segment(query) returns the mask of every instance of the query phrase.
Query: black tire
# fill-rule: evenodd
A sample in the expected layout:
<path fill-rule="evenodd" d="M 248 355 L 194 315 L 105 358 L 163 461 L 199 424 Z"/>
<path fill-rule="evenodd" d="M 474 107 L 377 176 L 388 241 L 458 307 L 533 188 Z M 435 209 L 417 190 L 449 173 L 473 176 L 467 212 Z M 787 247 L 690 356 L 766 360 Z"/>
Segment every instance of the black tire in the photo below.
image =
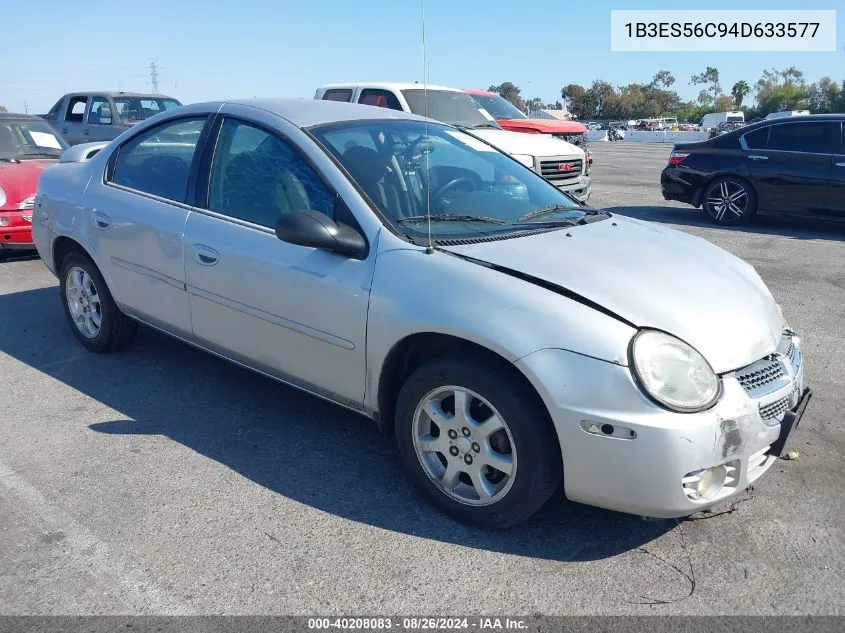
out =
<path fill-rule="evenodd" d="M 400 390 L 396 408 L 395 430 L 401 457 L 413 481 L 435 506 L 445 513 L 462 522 L 485 528 L 505 528 L 522 522 L 542 507 L 558 488 L 562 475 L 562 466 L 558 439 L 547 411 L 538 395 L 512 368 L 492 362 L 487 357 L 465 358 L 446 356 L 429 361 L 412 373 Z M 489 402 L 505 421 L 513 441 L 511 448 L 516 454 L 517 467 L 510 487 L 501 499 L 488 505 L 478 506 L 468 505 L 449 496 L 430 478 L 417 455 L 414 445 L 414 415 L 418 405 L 433 390 L 446 386 L 455 386 L 471 390 Z"/>
<path fill-rule="evenodd" d="M 751 184 L 740 178 L 729 176 L 721 176 L 708 183 L 702 195 L 701 204 L 704 211 L 714 223 L 725 226 L 742 224 L 750 221 L 757 211 L 757 195 Z M 742 195 L 725 206 L 719 201 L 726 201 L 725 191 L 730 199 L 741 192 Z"/>
<path fill-rule="evenodd" d="M 101 353 L 119 350 L 129 344 L 133 339 L 137 330 L 137 323 L 122 313 L 114 302 L 106 283 L 97 267 L 89 257 L 77 252 L 70 252 L 62 261 L 60 267 L 60 280 L 61 300 L 64 313 L 72 332 L 82 345 L 92 352 Z M 101 325 L 97 334 L 91 337 L 84 335 L 73 319 L 68 301 L 67 289 L 69 276 L 74 269 L 81 269 L 90 277 L 99 298 Z"/>

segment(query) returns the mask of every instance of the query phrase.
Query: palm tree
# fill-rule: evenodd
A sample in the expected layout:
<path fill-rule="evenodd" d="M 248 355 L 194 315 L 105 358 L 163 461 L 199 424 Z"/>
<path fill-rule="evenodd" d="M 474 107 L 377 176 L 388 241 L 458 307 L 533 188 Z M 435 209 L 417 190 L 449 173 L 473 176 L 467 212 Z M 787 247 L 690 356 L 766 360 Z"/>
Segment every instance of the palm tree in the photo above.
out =
<path fill-rule="evenodd" d="M 732 86 L 731 92 L 737 107 L 741 107 L 743 99 L 750 91 L 750 87 L 744 80 L 740 80 Z"/>

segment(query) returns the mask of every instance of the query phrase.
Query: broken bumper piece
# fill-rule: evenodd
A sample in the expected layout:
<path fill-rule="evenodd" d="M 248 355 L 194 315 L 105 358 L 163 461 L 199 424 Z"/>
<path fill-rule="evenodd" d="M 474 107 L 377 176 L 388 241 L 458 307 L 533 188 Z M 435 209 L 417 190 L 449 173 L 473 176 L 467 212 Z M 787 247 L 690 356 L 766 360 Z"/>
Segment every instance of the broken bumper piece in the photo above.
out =
<path fill-rule="evenodd" d="M 804 411 L 812 393 L 804 387 L 802 359 L 797 339 L 786 333 L 777 354 L 750 366 L 722 376 L 723 395 L 712 409 L 691 415 L 662 410 L 641 393 L 628 368 L 561 350 L 540 350 L 516 362 L 537 387 L 549 408 L 560 441 L 564 467 L 564 488 L 568 499 L 633 514 L 657 517 L 680 517 L 704 510 L 737 494 L 762 476 L 775 462 Z M 542 386 L 557 384 L 559 389 L 552 391 Z"/>

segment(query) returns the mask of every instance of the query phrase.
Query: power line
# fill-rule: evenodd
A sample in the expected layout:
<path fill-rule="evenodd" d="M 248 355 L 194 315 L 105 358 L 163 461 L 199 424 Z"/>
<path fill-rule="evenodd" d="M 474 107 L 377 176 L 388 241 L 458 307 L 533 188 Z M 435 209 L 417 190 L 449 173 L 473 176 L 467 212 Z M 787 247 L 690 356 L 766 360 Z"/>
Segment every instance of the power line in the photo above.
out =
<path fill-rule="evenodd" d="M 149 73 L 150 79 L 151 89 L 153 93 L 158 93 L 158 72 L 157 59 L 150 60 L 149 69 Z"/>

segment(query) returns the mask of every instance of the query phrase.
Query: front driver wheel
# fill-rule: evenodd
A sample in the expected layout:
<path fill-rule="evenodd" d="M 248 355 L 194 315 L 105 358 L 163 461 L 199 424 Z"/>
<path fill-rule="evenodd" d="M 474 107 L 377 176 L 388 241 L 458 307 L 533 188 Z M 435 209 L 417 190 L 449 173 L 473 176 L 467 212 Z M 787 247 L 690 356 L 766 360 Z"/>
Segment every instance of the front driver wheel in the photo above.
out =
<path fill-rule="evenodd" d="M 539 398 L 512 370 L 487 363 L 449 357 L 432 360 L 414 372 L 401 389 L 396 408 L 396 434 L 402 458 L 415 483 L 438 508 L 462 522 L 489 528 L 503 528 L 522 522 L 542 506 L 557 488 L 562 472 L 558 441 L 547 412 Z"/>
<path fill-rule="evenodd" d="M 749 220 L 757 210 L 757 201 L 755 192 L 752 187 L 742 180 L 732 177 L 723 177 L 715 180 L 708 185 L 702 200 L 702 205 L 710 218 L 718 224 L 725 225 L 738 224 Z"/>

